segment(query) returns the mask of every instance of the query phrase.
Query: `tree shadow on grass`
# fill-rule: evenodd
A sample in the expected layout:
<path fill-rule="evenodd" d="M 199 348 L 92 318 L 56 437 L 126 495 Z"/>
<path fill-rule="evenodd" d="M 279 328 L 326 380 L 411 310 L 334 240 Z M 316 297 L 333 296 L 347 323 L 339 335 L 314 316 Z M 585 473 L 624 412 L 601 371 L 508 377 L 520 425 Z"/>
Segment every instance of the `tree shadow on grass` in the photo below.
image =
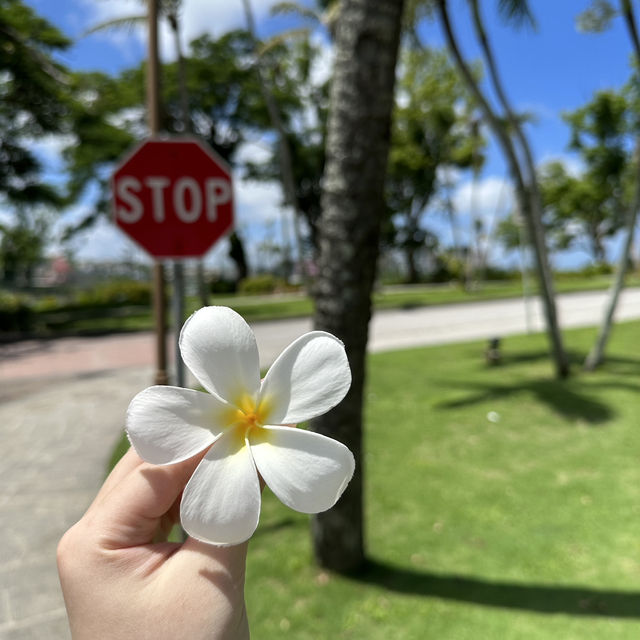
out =
<path fill-rule="evenodd" d="M 517 393 L 530 392 L 542 403 L 547 405 L 556 413 L 574 421 L 579 420 L 592 425 L 602 424 L 614 417 L 616 413 L 612 407 L 596 399 L 589 392 L 590 387 L 609 386 L 580 383 L 581 390 L 577 391 L 575 381 L 566 381 L 543 379 L 537 380 L 520 381 L 513 384 L 496 384 L 476 382 L 466 382 L 448 383 L 447 386 L 472 391 L 468 396 L 459 399 L 440 402 L 435 406 L 446 409 L 453 409 L 493 400 L 498 401 Z M 635 391 L 639 391 L 637 385 L 624 385 Z"/>
<path fill-rule="evenodd" d="M 527 611 L 548 614 L 562 614 L 578 616 L 595 616 L 640 619 L 640 593 L 569 586 L 533 585 L 485 580 L 460 576 L 418 571 L 389 564 L 369 558 L 362 574 L 350 578 L 369 584 L 373 584 L 395 592 L 469 603 L 484 606 Z"/>
<path fill-rule="evenodd" d="M 640 358 L 632 358 L 613 355 L 609 356 L 605 355 L 604 360 L 597 370 L 601 372 L 622 375 L 640 375 Z M 501 354 L 501 360 L 497 368 L 506 367 L 511 365 L 531 363 L 550 359 L 549 351 L 541 350 L 511 352 L 505 347 Z M 566 352 L 571 367 L 575 367 L 575 371 L 581 370 L 586 357 L 586 353 L 580 351 L 570 350 Z"/>
<path fill-rule="evenodd" d="M 603 361 L 596 371 L 618 375 L 631 375 L 640 376 L 640 359 L 615 356 L 608 356 L 605 354 Z"/>
<path fill-rule="evenodd" d="M 547 360 L 551 363 L 549 351 L 542 349 L 537 349 L 529 351 L 518 351 L 512 352 L 507 345 L 503 345 L 501 352 L 501 359 L 498 368 L 511 365 L 524 364 Z M 584 354 L 573 350 L 565 350 L 570 366 L 580 366 L 584 360 Z"/>

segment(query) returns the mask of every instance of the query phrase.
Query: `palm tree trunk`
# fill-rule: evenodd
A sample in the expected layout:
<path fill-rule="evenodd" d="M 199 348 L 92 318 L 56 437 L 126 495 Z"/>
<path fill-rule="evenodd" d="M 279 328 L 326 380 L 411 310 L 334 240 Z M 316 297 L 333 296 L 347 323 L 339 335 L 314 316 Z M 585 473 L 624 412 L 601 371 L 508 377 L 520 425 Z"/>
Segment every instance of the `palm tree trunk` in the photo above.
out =
<path fill-rule="evenodd" d="M 638 211 L 640 207 L 640 170 L 639 172 L 634 199 L 627 215 L 627 224 L 625 230 L 625 239 L 617 265 L 614 280 L 609 290 L 602 320 L 596 340 L 583 365 L 585 371 L 594 371 L 604 358 L 604 352 L 611 332 L 615 310 L 623 287 L 628 265 Z M 640 152 L 640 140 L 636 148 Z"/>
<path fill-rule="evenodd" d="M 526 170 L 525 181 L 528 185 L 528 193 L 530 204 L 530 236 L 533 242 L 547 327 L 553 350 L 558 377 L 565 378 L 569 372 L 568 360 L 563 346 L 561 333 L 558 322 L 552 273 L 549 264 L 542 220 L 542 200 L 539 192 L 534 161 L 530 146 L 522 128 L 507 98 L 499 76 L 493 55 L 480 13 L 477 0 L 472 0 L 472 10 L 475 29 L 485 57 L 496 93 L 519 144 L 523 157 L 524 166 Z"/>
<path fill-rule="evenodd" d="M 323 212 L 319 222 L 319 272 L 314 290 L 315 328 L 332 332 L 344 341 L 351 368 L 353 381 L 349 393 L 342 403 L 328 414 L 314 420 L 311 425 L 314 430 L 342 441 L 353 451 L 356 461 L 356 474 L 335 508 L 313 517 L 312 528 L 315 556 L 320 565 L 338 571 L 354 571 L 362 567 L 364 560 L 362 414 L 366 349 L 381 225 L 384 214 L 384 186 L 390 139 L 390 126 L 403 0 L 343 0 L 337 25 L 335 62 L 332 82 L 322 203 Z"/>
<path fill-rule="evenodd" d="M 634 233 L 640 206 L 640 136 L 636 142 L 635 158 L 637 163 L 636 189 L 633 201 L 627 213 L 627 221 L 625 229 L 625 237 L 622 250 L 618 261 L 614 280 L 608 293 L 608 297 L 603 316 L 596 340 L 584 363 L 583 368 L 588 371 L 593 371 L 602 361 L 613 323 L 613 319 L 620 295 L 624 285 L 624 281 L 630 259 Z M 621 12 L 624 16 L 637 60 L 640 61 L 640 40 L 638 36 L 632 4 L 629 0 L 620 0 Z"/>
<path fill-rule="evenodd" d="M 256 49 L 256 66 L 261 90 L 272 125 L 278 135 L 279 161 L 285 200 L 293 209 L 294 235 L 296 243 L 296 249 L 298 256 L 298 268 L 301 276 L 305 277 L 307 272 L 304 268 L 303 243 L 300 222 L 302 215 L 296 192 L 292 158 L 286 130 L 277 104 L 273 94 L 269 88 L 262 61 L 259 53 Z M 249 32 L 255 44 L 257 41 L 253 13 L 250 0 L 243 0 L 243 4 Z"/>
<path fill-rule="evenodd" d="M 183 132 L 188 135 L 192 130 L 189 103 L 189 94 L 187 86 L 186 73 L 186 63 L 183 52 L 180 35 L 180 24 L 177 6 L 175 10 L 168 13 L 166 17 L 173 34 L 178 67 L 178 79 L 180 110 L 182 118 Z M 198 258 L 196 264 L 196 274 L 197 288 L 201 306 L 207 306 L 209 302 L 209 297 L 205 277 L 204 267 L 202 258 Z M 174 272 L 177 279 L 181 277 L 182 266 L 177 261 L 174 265 Z"/>
<path fill-rule="evenodd" d="M 158 0 L 148 0 L 148 38 L 147 42 L 148 52 L 146 85 L 147 93 L 147 116 L 149 131 L 151 137 L 158 135 L 162 122 L 160 95 L 160 68 L 158 54 Z M 163 265 L 161 261 L 155 259 L 153 269 L 153 299 L 156 357 L 155 384 L 160 385 L 168 384 L 166 338 L 166 320 L 165 311 L 166 305 L 165 274 Z"/>
<path fill-rule="evenodd" d="M 451 27 L 446 0 L 437 0 L 437 8 L 444 28 L 448 46 L 468 87 L 478 102 L 505 155 L 511 176 L 514 181 L 516 196 L 526 223 L 529 236 L 533 246 L 548 332 L 557 376 L 561 378 L 567 377 L 569 373 L 569 364 L 563 345 L 556 312 L 555 301 L 541 219 L 540 201 L 535 180 L 535 172 L 532 173 L 532 159 L 526 163 L 530 179 L 526 181 L 512 141 L 501 123 L 477 85 L 476 81 L 461 53 Z M 528 149 L 525 141 L 523 150 L 526 155 Z"/>
<path fill-rule="evenodd" d="M 416 284 L 420 282 L 420 274 L 416 262 L 416 251 L 415 247 L 405 247 L 405 253 L 407 272 L 407 284 Z"/>
<path fill-rule="evenodd" d="M 180 26 L 178 14 L 172 11 L 166 17 L 172 31 L 178 67 L 178 81 L 180 108 L 184 133 L 189 133 L 191 130 L 191 122 L 189 104 L 189 97 L 186 80 L 186 64 L 184 58 L 180 36 Z"/>
<path fill-rule="evenodd" d="M 444 207 L 449 223 L 451 231 L 453 255 L 462 263 L 463 261 L 463 256 L 461 243 L 459 237 L 459 230 L 457 218 L 451 195 L 451 183 L 447 180 L 443 185 L 445 189 L 444 202 Z"/>
<path fill-rule="evenodd" d="M 481 249 L 480 233 L 482 222 L 478 211 L 477 202 L 477 190 L 480 173 L 480 168 L 474 161 L 473 166 L 470 199 L 470 209 L 472 225 L 472 232 L 469 244 L 469 249 L 467 253 L 464 270 L 465 274 L 465 289 L 470 290 L 474 287 L 474 283 L 478 278 L 477 267 Z M 472 123 L 472 130 L 471 135 L 476 141 L 478 136 L 479 124 L 475 119 Z M 483 279 L 481 275 L 479 279 Z"/>

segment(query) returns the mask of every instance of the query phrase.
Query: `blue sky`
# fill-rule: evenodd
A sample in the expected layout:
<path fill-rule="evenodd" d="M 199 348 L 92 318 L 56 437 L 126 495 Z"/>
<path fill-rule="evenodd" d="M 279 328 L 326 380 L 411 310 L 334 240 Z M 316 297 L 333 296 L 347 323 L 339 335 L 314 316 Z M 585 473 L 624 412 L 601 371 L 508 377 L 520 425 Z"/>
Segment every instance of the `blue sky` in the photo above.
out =
<path fill-rule="evenodd" d="M 502 24 L 494 15 L 495 2 L 484 3 L 488 28 L 502 75 L 512 102 L 518 110 L 525 110 L 535 116 L 535 123 L 528 127 L 537 163 L 559 158 L 576 167 L 576 159 L 567 151 L 568 129 L 560 116 L 563 111 L 576 109 L 591 99 L 596 90 L 621 87 L 629 77 L 630 44 L 622 19 L 616 19 L 608 32 L 597 35 L 577 33 L 574 18 L 590 4 L 585 0 L 537 0 L 531 2 L 538 24 L 536 31 L 526 28 L 515 30 Z M 61 58 L 69 67 L 82 70 L 98 69 L 112 73 L 138 63 L 144 54 L 144 33 L 111 32 L 82 38 Z M 26 0 L 39 12 L 72 38 L 77 38 L 91 25 L 110 17 L 142 12 L 143 3 L 133 0 Z M 254 240 L 279 232 L 279 186 L 248 184 L 236 181 L 239 228 L 254 236 Z M 242 1 L 184 0 L 185 42 L 207 31 L 215 35 L 243 24 Z M 508 188 L 503 187 L 505 168 L 499 151 L 492 145 L 476 197 L 481 213 L 491 220 L 504 214 L 510 203 Z M 134 249 L 105 223 L 78 241 L 81 257 L 117 257 Z M 465 19 L 464 0 L 453 0 L 451 12 L 465 55 L 472 59 L 479 55 L 470 26 Z M 261 36 L 282 29 L 282 19 L 269 18 L 268 11 L 274 0 L 253 0 Z M 468 210 L 471 189 L 468 180 L 464 176 L 453 195 L 462 219 Z M 438 25 L 425 23 L 420 30 L 425 42 L 433 47 L 444 43 Z M 571 267 L 583 263 L 586 256 L 577 252 L 569 252 L 555 258 L 558 267 Z M 448 228 L 436 214 L 428 212 L 424 220 L 447 241 Z M 163 30 L 163 56 L 170 59 L 173 55 L 167 35 Z M 52 143 L 44 150 L 54 168 L 56 144 Z M 221 246 L 210 256 L 213 261 L 225 252 Z M 253 148 L 246 151 L 251 155 L 260 152 Z M 497 250 L 496 258 L 507 259 Z M 81 214 L 73 211 L 67 217 Z"/>
<path fill-rule="evenodd" d="M 524 27 L 517 29 L 507 26 L 496 18 L 493 11 L 485 11 L 489 31 L 501 74 L 509 96 L 518 109 L 528 111 L 536 115 L 537 121 L 529 132 L 538 161 L 557 154 L 565 153 L 568 140 L 568 130 L 561 117 L 562 112 L 576 109 L 591 99 L 595 91 L 620 87 L 629 79 L 630 41 L 621 18 L 614 20 L 610 30 L 601 34 L 579 33 L 575 27 L 575 17 L 591 3 L 584 0 L 536 0 L 531 2 L 538 25 L 536 30 Z M 480 58 L 469 21 L 460 18 L 466 16 L 467 11 L 452 11 L 454 26 L 467 58 Z M 436 44 L 444 42 L 438 25 L 431 24 L 424 27 L 425 41 Z M 451 6 L 463 8 L 463 3 L 459 1 Z M 486 6 L 495 6 L 496 2 L 481 2 Z"/>

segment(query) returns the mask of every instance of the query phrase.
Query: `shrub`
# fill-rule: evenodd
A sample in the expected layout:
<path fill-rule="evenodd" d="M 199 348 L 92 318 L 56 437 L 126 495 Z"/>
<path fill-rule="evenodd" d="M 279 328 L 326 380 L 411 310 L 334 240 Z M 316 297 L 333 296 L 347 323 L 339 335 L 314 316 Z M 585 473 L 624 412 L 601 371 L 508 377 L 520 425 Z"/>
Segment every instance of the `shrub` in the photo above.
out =
<path fill-rule="evenodd" d="M 581 271 L 581 275 L 588 277 L 591 277 L 603 275 L 609 275 L 613 273 L 614 269 L 612 265 L 605 263 L 598 263 L 596 264 L 591 264 L 585 267 Z"/>
<path fill-rule="evenodd" d="M 150 304 L 152 296 L 151 284 L 150 283 L 131 280 L 120 280 L 99 284 L 91 289 L 78 293 L 74 302 L 81 306 L 105 306 L 146 305 Z"/>
<path fill-rule="evenodd" d="M 490 281 L 500 281 L 517 280 L 520 276 L 519 272 L 514 270 L 509 270 L 494 266 L 489 265 L 485 268 L 484 272 L 484 276 L 485 280 Z"/>
<path fill-rule="evenodd" d="M 35 301 L 34 306 L 34 310 L 38 313 L 43 313 L 56 311 L 60 308 L 62 304 L 59 298 L 49 295 L 39 299 Z"/>
<path fill-rule="evenodd" d="M 270 274 L 264 274 L 256 276 L 248 277 L 240 281 L 238 285 L 238 293 L 250 295 L 263 294 L 267 294 L 275 292 L 277 289 L 281 289 L 285 287 L 284 281 Z"/>
<path fill-rule="evenodd" d="M 211 282 L 210 287 L 210 292 L 213 294 L 234 294 L 237 289 L 237 284 L 234 280 L 222 279 L 216 279 Z"/>
<path fill-rule="evenodd" d="M 608 275 L 612 274 L 615 270 L 613 266 L 605 263 L 599 263 L 597 264 L 590 264 L 575 270 L 565 270 L 557 272 L 557 276 L 565 280 L 581 279 Z"/>
<path fill-rule="evenodd" d="M 428 282 L 437 283 L 441 283 L 455 281 L 464 282 L 465 267 L 464 262 L 457 257 L 449 254 L 444 254 L 437 256 L 435 268 L 428 278 Z"/>
<path fill-rule="evenodd" d="M 33 310 L 29 302 L 25 297 L 5 292 L 0 292 L 0 331 L 18 331 L 25 332 L 33 329 L 34 323 L 34 315 Z"/>

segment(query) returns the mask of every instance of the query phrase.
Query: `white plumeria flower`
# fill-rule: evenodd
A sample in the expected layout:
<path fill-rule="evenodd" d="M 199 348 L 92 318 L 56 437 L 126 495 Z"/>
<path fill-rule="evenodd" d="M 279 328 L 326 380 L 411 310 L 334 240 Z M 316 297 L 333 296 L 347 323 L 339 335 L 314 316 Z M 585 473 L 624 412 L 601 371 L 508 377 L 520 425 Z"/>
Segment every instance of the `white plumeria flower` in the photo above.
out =
<path fill-rule="evenodd" d="M 179 344 L 184 362 L 209 393 L 169 386 L 155 386 L 145 389 L 132 400 L 127 413 L 127 434 L 140 458 L 154 464 L 163 465 L 184 461 L 211 446 L 184 489 L 180 510 L 182 526 L 191 537 L 210 543 L 224 545 L 238 544 L 250 538 L 258 524 L 261 496 L 258 474 L 285 505 L 303 513 L 317 513 L 328 509 L 336 503 L 352 477 L 355 465 L 353 456 L 346 446 L 323 435 L 286 426 L 320 416 L 340 402 L 350 387 L 351 375 L 343 343 L 331 334 L 318 331 L 307 333 L 290 344 L 276 360 L 261 383 L 257 344 L 252 330 L 238 314 L 226 307 L 205 307 L 193 314 L 182 328 Z"/>

